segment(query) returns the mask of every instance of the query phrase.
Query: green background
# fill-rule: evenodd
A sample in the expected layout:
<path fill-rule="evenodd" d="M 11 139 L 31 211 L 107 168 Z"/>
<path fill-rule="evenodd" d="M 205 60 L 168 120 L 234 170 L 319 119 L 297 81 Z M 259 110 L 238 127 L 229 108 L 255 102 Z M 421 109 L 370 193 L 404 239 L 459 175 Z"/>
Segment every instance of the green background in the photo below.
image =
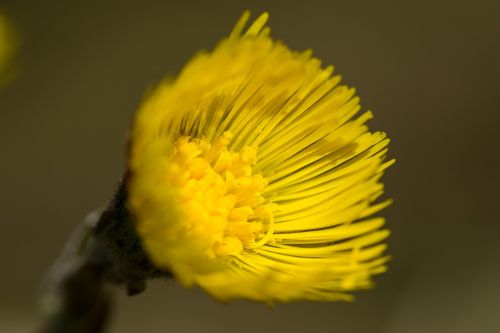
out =
<path fill-rule="evenodd" d="M 128 299 L 119 289 L 110 333 L 145 332 L 373 332 L 500 332 L 500 96 L 500 1 L 360 1 L 173 1 L 44 1 L 2 0 L 0 6 L 16 26 L 21 45 L 17 56 L 17 78 L 0 92 L 0 332 L 32 332 L 41 321 L 36 306 L 39 282 L 75 226 L 90 211 L 105 205 L 125 167 L 126 136 L 134 112 L 146 91 L 167 74 L 175 74 L 198 49 L 211 49 L 221 37 L 227 35 L 244 9 L 250 9 L 255 16 L 268 9 L 273 36 L 297 50 L 311 48 L 325 64 L 334 64 L 346 84 L 356 87 L 364 108 L 376 113 L 370 129 L 386 131 L 392 139 L 390 155 L 398 160 L 384 178 L 388 195 L 396 201 L 384 214 L 392 231 L 389 252 L 393 257 L 389 272 L 377 278 L 376 289 L 358 294 L 357 302 L 327 304 L 302 302 L 268 308 L 263 305 L 240 301 L 228 305 L 218 303 L 199 290 L 186 290 L 172 282 L 155 281 L 145 293 Z"/>

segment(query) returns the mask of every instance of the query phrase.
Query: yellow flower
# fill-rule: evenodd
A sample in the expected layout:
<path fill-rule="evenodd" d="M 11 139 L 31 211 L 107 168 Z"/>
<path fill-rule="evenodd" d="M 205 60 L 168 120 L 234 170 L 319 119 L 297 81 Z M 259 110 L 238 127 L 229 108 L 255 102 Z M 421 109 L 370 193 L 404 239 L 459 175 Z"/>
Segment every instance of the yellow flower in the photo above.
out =
<path fill-rule="evenodd" d="M 263 14 L 244 32 L 250 13 L 244 13 L 229 37 L 220 42 L 213 52 L 202 52 L 189 62 L 177 78 L 163 83 L 150 95 L 137 114 L 132 130 L 129 158 L 129 206 L 144 248 L 155 265 L 170 272 L 186 286 L 198 285 L 217 298 L 223 300 L 243 298 L 267 302 L 305 299 L 325 301 L 351 299 L 350 291 L 371 287 L 371 276 L 384 271 L 388 259 L 383 253 L 387 245 L 379 243 L 388 236 L 388 230 L 381 230 L 385 219 L 370 216 L 388 205 L 389 201 L 373 204 L 383 193 L 383 186 L 379 181 L 383 172 L 393 161 L 384 162 L 389 140 L 383 132 L 370 133 L 364 123 L 373 116 L 369 111 L 354 119 L 360 108 L 353 89 L 339 85 L 340 76 L 332 76 L 333 67 L 322 68 L 319 60 L 311 56 L 311 52 L 294 52 L 270 37 L 270 29 L 265 26 L 269 14 Z"/>

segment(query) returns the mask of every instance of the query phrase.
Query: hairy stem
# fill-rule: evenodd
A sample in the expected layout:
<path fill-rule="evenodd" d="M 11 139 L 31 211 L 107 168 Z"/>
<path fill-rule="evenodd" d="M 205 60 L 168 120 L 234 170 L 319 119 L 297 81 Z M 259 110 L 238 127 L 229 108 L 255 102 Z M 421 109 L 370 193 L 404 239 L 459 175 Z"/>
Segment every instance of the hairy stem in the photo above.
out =
<path fill-rule="evenodd" d="M 93 234 L 98 220 L 96 214 L 92 214 L 75 231 L 64 249 L 62 254 L 50 271 L 46 281 L 46 292 L 42 299 L 42 310 L 47 317 L 47 321 L 41 331 L 43 333 L 66 333 L 103 332 L 110 312 L 111 304 L 111 291 L 106 281 L 106 269 L 109 265 L 109 257 L 104 254 Z"/>
<path fill-rule="evenodd" d="M 92 214 L 76 229 L 63 250 L 62 254 L 50 270 L 45 283 L 45 292 L 41 303 L 43 312 L 47 316 L 47 320 L 40 333 L 98 333 L 104 331 L 111 308 L 111 285 L 126 285 L 128 295 L 135 295 L 145 290 L 147 280 L 160 277 L 170 277 L 169 273 L 161 271 L 152 265 L 146 256 L 134 229 L 130 214 L 126 206 L 127 198 L 126 181 L 121 181 L 108 207 L 101 214 L 97 213 Z"/>

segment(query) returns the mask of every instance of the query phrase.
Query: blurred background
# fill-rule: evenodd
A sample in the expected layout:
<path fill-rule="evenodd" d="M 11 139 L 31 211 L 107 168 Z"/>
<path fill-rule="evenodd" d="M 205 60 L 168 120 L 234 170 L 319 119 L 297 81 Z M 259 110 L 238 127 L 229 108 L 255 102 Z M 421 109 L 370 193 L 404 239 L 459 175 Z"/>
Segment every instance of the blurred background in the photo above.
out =
<path fill-rule="evenodd" d="M 270 11 L 273 36 L 297 50 L 311 48 L 325 64 L 334 64 L 346 83 L 357 88 L 364 107 L 376 112 L 370 128 L 387 132 L 392 139 L 390 154 L 398 160 L 385 177 L 387 196 L 395 198 L 395 204 L 384 212 L 392 233 L 389 252 L 393 257 L 388 273 L 378 277 L 375 290 L 358 293 L 356 302 L 324 304 L 302 302 L 271 307 L 242 301 L 222 305 L 198 290 L 184 290 L 173 282 L 155 281 L 145 293 L 131 298 L 117 289 L 117 303 L 109 332 L 318 332 L 500 332 L 500 96 L 500 1 L 494 1 L 267 1 L 43 1 L 1 0 L 0 7 L 17 29 L 20 46 L 17 59 L 18 76 L 0 91 L 0 263 L 0 332 L 33 332 L 40 322 L 37 304 L 39 281 L 58 254 L 70 233 L 89 211 L 105 205 L 125 167 L 124 154 L 127 133 L 133 115 L 145 92 L 167 74 L 175 74 L 198 49 L 211 49 L 221 37 L 226 36 L 244 9 L 250 9 L 255 16 L 265 10 Z"/>

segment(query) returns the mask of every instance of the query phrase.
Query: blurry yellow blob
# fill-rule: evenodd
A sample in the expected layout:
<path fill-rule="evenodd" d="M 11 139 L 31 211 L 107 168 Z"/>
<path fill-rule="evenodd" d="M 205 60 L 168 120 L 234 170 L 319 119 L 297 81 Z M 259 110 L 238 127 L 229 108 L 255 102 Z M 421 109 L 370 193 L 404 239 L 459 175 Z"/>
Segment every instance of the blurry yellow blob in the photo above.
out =
<path fill-rule="evenodd" d="M 14 40 L 12 34 L 12 30 L 4 15 L 0 14 L 0 87 L 4 85 L 12 76 L 12 58 L 14 53 L 15 45 Z"/>

